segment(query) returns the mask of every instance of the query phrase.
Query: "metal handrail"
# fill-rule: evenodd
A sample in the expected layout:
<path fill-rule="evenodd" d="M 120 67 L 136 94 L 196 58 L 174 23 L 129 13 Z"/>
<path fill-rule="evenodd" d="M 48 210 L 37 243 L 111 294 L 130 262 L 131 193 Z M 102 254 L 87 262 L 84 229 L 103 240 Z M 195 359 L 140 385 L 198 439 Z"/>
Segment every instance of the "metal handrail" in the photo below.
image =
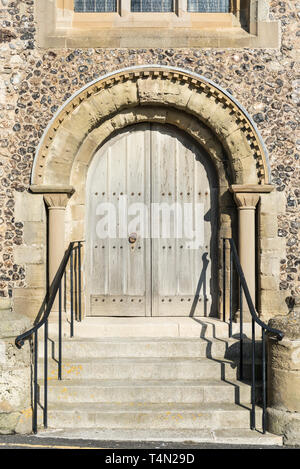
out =
<path fill-rule="evenodd" d="M 228 240 L 230 247 L 230 309 L 229 336 L 232 337 L 232 325 L 233 279 L 233 264 L 234 264 L 238 275 L 240 284 L 239 293 L 240 325 L 240 379 L 243 380 L 243 295 L 244 293 L 252 319 L 252 344 L 251 365 L 252 369 L 251 384 L 251 401 L 252 405 L 251 414 L 251 421 L 250 425 L 251 429 L 255 430 L 255 416 L 256 394 L 256 385 L 255 364 L 256 360 L 255 347 L 255 324 L 258 324 L 262 330 L 262 393 L 263 403 L 262 424 L 263 434 L 266 430 L 267 385 L 266 384 L 267 379 L 266 366 L 266 334 L 274 337 L 279 341 L 283 340 L 284 334 L 282 331 L 273 328 L 269 326 L 260 319 L 257 312 L 250 294 L 246 279 L 240 262 L 235 243 L 232 238 L 223 238 L 223 318 L 225 322 L 225 314 L 226 306 L 225 302 L 226 290 L 226 259 L 225 244 Z"/>
<path fill-rule="evenodd" d="M 75 241 L 70 243 L 62 259 L 58 269 L 47 292 L 39 313 L 43 315 L 33 327 L 20 335 L 15 340 L 16 347 L 20 349 L 24 344 L 24 340 L 34 337 L 34 352 L 33 403 L 33 432 L 37 433 L 38 424 L 37 417 L 39 399 L 38 392 L 38 332 L 44 325 L 44 394 L 43 417 L 43 422 L 45 429 L 47 426 L 48 394 L 48 387 L 47 383 L 48 377 L 48 320 L 57 294 L 59 295 L 58 338 L 59 345 L 58 352 L 58 379 L 62 380 L 62 281 L 66 287 L 66 271 L 69 260 L 70 262 L 70 310 L 71 314 L 70 329 L 70 336 L 73 337 L 74 331 L 74 294 L 75 296 L 75 314 L 79 313 L 77 319 L 81 320 L 81 249 L 83 241 Z M 73 262 L 73 251 L 75 251 L 75 262 Z"/>
<path fill-rule="evenodd" d="M 282 331 L 272 328 L 262 321 L 260 319 L 257 313 L 252 300 L 246 280 L 243 271 L 242 266 L 241 266 L 234 241 L 232 238 L 228 238 L 233 254 L 233 259 L 240 279 L 249 308 L 251 315 L 254 320 L 260 327 L 264 328 L 266 332 L 275 336 L 279 341 L 283 339 L 284 335 Z"/>
<path fill-rule="evenodd" d="M 57 292 L 59 288 L 60 282 L 64 274 L 66 266 L 70 256 L 72 250 L 75 243 L 72 241 L 66 251 L 56 274 L 49 289 L 49 293 L 45 296 L 48 296 L 47 306 L 42 318 L 36 325 L 27 331 L 18 336 L 15 340 L 15 345 L 16 343 L 17 348 L 21 349 L 24 344 L 24 340 L 29 338 L 44 325 L 48 318 L 50 314 Z"/>

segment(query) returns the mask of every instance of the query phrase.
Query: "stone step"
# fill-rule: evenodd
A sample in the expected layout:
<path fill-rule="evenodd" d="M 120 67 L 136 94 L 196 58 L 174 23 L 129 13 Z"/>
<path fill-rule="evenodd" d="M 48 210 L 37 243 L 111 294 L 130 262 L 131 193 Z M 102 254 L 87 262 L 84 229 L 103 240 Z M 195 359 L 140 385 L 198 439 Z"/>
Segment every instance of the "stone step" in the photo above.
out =
<path fill-rule="evenodd" d="M 140 317 L 136 318 L 128 317 L 87 317 L 81 322 L 75 322 L 74 327 L 75 333 L 75 337 L 80 338 L 128 337 L 177 337 L 228 338 L 229 330 L 229 324 L 218 319 L 214 318 L 208 318 L 172 317 L 168 318 L 158 317 Z M 49 325 L 49 333 L 57 337 L 58 329 L 57 321 Z M 63 334 L 66 338 L 70 336 L 70 326 L 65 319 L 63 322 Z M 245 323 L 243 332 L 247 337 L 251 337 L 251 323 Z M 239 323 L 233 323 L 233 335 L 239 335 L 240 329 Z M 258 338 L 261 336 L 261 330 L 258 325 L 256 328 L 256 334 Z"/>
<path fill-rule="evenodd" d="M 91 380 L 77 380 L 50 381 L 48 384 L 48 401 L 52 403 L 57 402 L 77 403 L 84 402 L 99 402 L 110 403 L 114 402 L 153 403 L 169 403 L 173 402 L 190 403 L 210 402 L 229 403 L 251 403 L 251 389 L 250 385 L 236 381 L 229 382 L 213 380 L 170 380 L 166 381 L 162 380 Z M 43 402 L 44 387 L 42 382 L 40 385 L 40 402 Z"/>
<path fill-rule="evenodd" d="M 176 404 L 170 403 L 159 404 L 129 403 L 114 404 L 94 403 L 60 403 L 50 404 L 48 411 L 48 428 L 74 428 L 78 427 L 85 428 L 100 427 L 108 429 L 124 428 L 131 429 L 198 429 L 221 430 L 233 428 L 249 429 L 250 417 L 250 409 L 244 405 L 230 404 L 225 403 L 221 404 L 210 403 L 188 404 L 180 403 Z M 260 408 L 256 414 L 261 414 Z"/>
<path fill-rule="evenodd" d="M 62 377 L 64 380 L 79 379 L 131 379 L 129 380 L 140 379 L 174 380 L 181 379 L 224 379 L 222 380 L 238 379 L 239 375 L 238 365 L 234 361 L 203 358 L 162 358 L 152 357 L 148 358 L 126 357 L 114 357 L 116 358 L 88 359 L 64 360 L 62 366 Z M 51 359 L 48 363 L 48 380 L 57 379 L 58 363 Z M 244 380 L 249 379 L 251 370 L 250 363 L 245 363 L 244 370 Z M 44 359 L 40 359 L 39 366 L 39 376 L 42 376 Z M 256 365 L 257 380 L 260 374 L 260 365 L 259 361 Z"/>
<path fill-rule="evenodd" d="M 105 441 L 124 442 L 128 441 L 133 442 L 180 442 L 192 445 L 196 443 L 225 444 L 231 445 L 264 446 L 282 446 L 283 442 L 281 436 L 277 436 L 269 433 L 263 434 L 259 431 L 237 428 L 227 428 L 223 430 L 196 429 L 175 429 L 171 428 L 161 429 L 130 429 L 124 428 L 120 429 L 112 428 L 108 429 L 100 426 L 96 428 L 78 428 L 74 429 L 68 428 L 57 430 L 41 430 L 37 436 L 41 438 L 57 438 L 67 442 L 70 439 L 84 441 L 96 440 L 100 443 Z M 193 446 L 185 446 L 188 448 Z"/>
<path fill-rule="evenodd" d="M 163 358 L 170 357 L 216 357 L 239 358 L 240 343 L 238 339 L 219 339 L 213 338 L 209 339 L 195 338 L 112 338 L 95 339 L 74 338 L 70 339 L 64 339 L 62 345 L 62 354 L 64 359 L 87 358 L 122 357 L 159 357 Z M 58 342 L 49 340 L 48 345 L 48 357 L 58 358 Z M 248 339 L 244 339 L 244 356 L 250 356 L 251 352 L 251 343 Z M 44 347 L 41 341 L 39 348 L 39 356 L 44 357 Z M 260 344 L 256 343 L 257 352 L 260 353 Z"/>

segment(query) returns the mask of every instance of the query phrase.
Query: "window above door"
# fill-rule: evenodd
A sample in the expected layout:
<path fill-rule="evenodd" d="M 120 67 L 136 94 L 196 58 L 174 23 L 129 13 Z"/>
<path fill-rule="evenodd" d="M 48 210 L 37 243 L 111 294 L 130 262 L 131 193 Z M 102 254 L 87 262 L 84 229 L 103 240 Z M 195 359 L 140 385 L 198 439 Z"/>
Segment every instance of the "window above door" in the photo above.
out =
<path fill-rule="evenodd" d="M 229 0 L 187 0 L 187 11 L 191 12 L 206 13 L 229 13 L 234 11 L 234 3 L 239 3 Z M 117 0 L 74 0 L 74 12 L 117 12 Z M 174 12 L 174 4 L 173 0 L 131 0 L 131 12 Z"/>
<path fill-rule="evenodd" d="M 255 47 L 274 48 L 279 47 L 279 22 L 269 22 L 269 0 L 58 0 L 51 2 L 44 0 L 39 0 L 37 5 L 38 41 L 40 47 L 81 47 L 146 48 L 150 47 L 171 48 L 194 47 L 233 48 Z"/>

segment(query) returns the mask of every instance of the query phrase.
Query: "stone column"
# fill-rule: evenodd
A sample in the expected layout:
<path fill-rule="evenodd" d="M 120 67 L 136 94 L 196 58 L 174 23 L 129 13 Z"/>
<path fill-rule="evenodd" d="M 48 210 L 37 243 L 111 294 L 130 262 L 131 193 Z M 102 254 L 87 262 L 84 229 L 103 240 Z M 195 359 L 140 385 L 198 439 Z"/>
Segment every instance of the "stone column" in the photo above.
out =
<path fill-rule="evenodd" d="M 256 269 L 256 243 L 257 232 L 255 222 L 257 205 L 260 199 L 260 194 L 269 193 L 273 191 L 274 187 L 268 184 L 264 185 L 246 184 L 244 185 L 232 185 L 230 189 L 234 194 L 234 197 L 238 208 L 239 216 L 239 255 L 241 264 L 248 286 L 249 290 L 254 306 L 256 306 L 256 280 L 257 276 Z M 251 316 L 246 301 L 245 297 L 243 297 L 243 301 L 244 321 L 251 321 Z M 239 316 L 239 311 L 236 315 Z"/>
<path fill-rule="evenodd" d="M 56 274 L 65 251 L 65 210 L 68 200 L 68 194 L 64 193 L 50 193 L 48 194 L 44 194 L 44 199 L 48 208 L 48 251 L 49 285 L 53 280 L 53 279 Z M 58 296 L 57 296 L 53 306 L 54 311 L 58 311 Z"/>
<path fill-rule="evenodd" d="M 65 209 L 69 198 L 74 193 L 74 189 L 72 186 L 62 185 L 31 185 L 30 190 L 34 193 L 43 194 L 45 202 L 48 208 L 48 266 L 49 282 L 51 283 L 58 269 L 66 248 L 65 243 Z M 53 306 L 53 311 L 58 311 L 58 297 Z"/>
<path fill-rule="evenodd" d="M 256 209 L 259 199 L 259 195 L 250 193 L 235 193 L 235 200 L 237 204 L 239 216 L 239 254 L 240 260 L 253 302 L 255 306 L 255 293 L 256 277 L 255 266 L 256 252 L 255 248 L 256 240 L 256 232 L 255 215 Z"/>
<path fill-rule="evenodd" d="M 275 317 L 269 321 L 269 325 L 273 328 L 281 330 L 285 335 L 281 342 L 271 338 L 268 339 L 268 406 L 267 410 L 268 420 L 268 431 L 279 435 L 283 435 L 285 444 L 292 446 L 300 446 L 300 295 L 295 300 L 294 308 L 288 315 Z"/>
<path fill-rule="evenodd" d="M 235 200 L 238 206 L 239 218 L 239 256 L 241 264 L 247 283 L 252 300 L 255 307 L 256 301 L 255 302 L 256 295 L 256 251 L 255 247 L 256 241 L 256 235 L 255 216 L 256 206 L 259 200 L 259 194 L 251 193 L 237 193 L 235 195 Z M 251 317 L 245 297 L 243 297 L 243 305 L 244 319 L 250 321 Z"/>

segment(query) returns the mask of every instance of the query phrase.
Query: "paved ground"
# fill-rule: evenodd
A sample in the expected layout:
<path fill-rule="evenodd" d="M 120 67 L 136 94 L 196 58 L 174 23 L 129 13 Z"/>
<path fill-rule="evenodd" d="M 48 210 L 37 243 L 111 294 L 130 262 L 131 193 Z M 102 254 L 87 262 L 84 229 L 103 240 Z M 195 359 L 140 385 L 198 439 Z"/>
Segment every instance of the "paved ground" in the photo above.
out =
<path fill-rule="evenodd" d="M 133 449 L 136 450 L 140 449 L 147 450 L 166 450 L 170 449 L 183 450 L 183 453 L 190 452 L 196 454 L 198 450 L 204 449 L 208 450 L 215 449 L 256 449 L 254 450 L 263 449 L 289 449 L 291 448 L 279 446 L 235 445 L 230 444 L 194 443 L 189 442 L 181 443 L 151 442 L 107 441 L 53 438 L 32 436 L 8 435 L 2 435 L 0 438 L 0 449 L 89 449 L 96 449 L 103 450 L 107 454 L 112 454 L 112 450 L 127 450 Z M 153 451 L 144 451 L 143 454 L 149 453 L 153 454 Z M 130 453 L 126 451 L 126 455 Z M 154 452 L 159 454 L 159 451 Z"/>

